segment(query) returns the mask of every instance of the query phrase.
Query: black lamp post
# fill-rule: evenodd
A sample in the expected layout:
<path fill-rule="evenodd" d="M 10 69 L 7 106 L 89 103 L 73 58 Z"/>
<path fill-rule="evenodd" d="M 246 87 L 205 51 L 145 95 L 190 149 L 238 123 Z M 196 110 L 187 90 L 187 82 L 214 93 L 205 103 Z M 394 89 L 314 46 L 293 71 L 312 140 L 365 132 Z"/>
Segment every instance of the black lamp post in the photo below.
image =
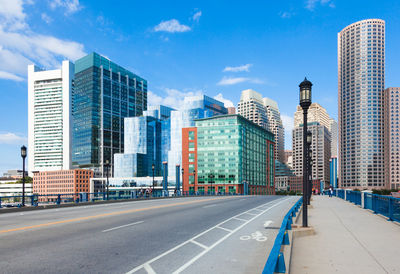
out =
<path fill-rule="evenodd" d="M 25 204 L 25 159 L 27 155 L 27 148 L 23 145 L 21 148 L 21 156 L 23 160 L 23 166 L 22 183 L 22 205 L 24 208 Z"/>
<path fill-rule="evenodd" d="M 214 175 L 212 174 L 210 174 L 209 177 L 211 180 L 210 181 L 211 189 L 211 193 L 210 194 L 216 193 L 215 192 L 213 188 L 213 181 Z"/>
<path fill-rule="evenodd" d="M 107 197 L 107 201 L 109 198 L 109 167 L 110 165 L 109 160 L 106 160 L 105 164 L 106 170 L 106 179 L 107 177 L 106 185 Z"/>
<path fill-rule="evenodd" d="M 198 192 L 197 191 L 196 188 L 196 172 L 195 168 L 193 172 L 194 174 L 194 193 Z"/>
<path fill-rule="evenodd" d="M 181 195 L 183 195 L 184 187 L 184 169 L 183 167 L 181 171 L 182 173 L 182 188 Z"/>
<path fill-rule="evenodd" d="M 153 177 L 152 186 L 152 192 L 154 196 L 155 183 L 154 178 L 155 166 L 153 162 L 152 167 L 152 173 Z"/>
<path fill-rule="evenodd" d="M 307 141 L 307 118 L 308 110 L 311 104 L 311 91 L 312 83 L 305 78 L 303 82 L 301 82 L 299 86 L 300 88 L 300 105 L 303 110 L 303 214 L 302 220 L 303 222 L 303 227 L 308 227 L 308 211 L 307 206 L 308 198 L 307 200 L 308 192 L 308 162 L 307 160 L 309 155 L 307 149 L 308 148 Z"/>

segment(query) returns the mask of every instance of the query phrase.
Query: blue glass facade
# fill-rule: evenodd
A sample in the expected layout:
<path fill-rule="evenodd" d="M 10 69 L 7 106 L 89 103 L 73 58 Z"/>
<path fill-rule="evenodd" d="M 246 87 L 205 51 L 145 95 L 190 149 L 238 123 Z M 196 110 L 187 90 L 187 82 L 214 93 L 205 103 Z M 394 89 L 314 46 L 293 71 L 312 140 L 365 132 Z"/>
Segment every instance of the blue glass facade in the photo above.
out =
<path fill-rule="evenodd" d="M 108 160 L 111 164 L 111 173 L 113 170 L 113 154 L 124 152 L 124 118 L 129 117 L 140 116 L 147 108 L 147 81 L 96 53 L 92 53 L 76 61 L 75 66 L 75 83 L 73 117 L 74 121 L 73 136 L 74 145 L 72 151 L 72 159 L 74 167 L 89 167 L 104 173 L 104 163 Z"/>
<path fill-rule="evenodd" d="M 178 164 L 182 166 L 182 128 L 193 127 L 195 124 L 194 120 L 199 119 L 212 117 L 218 115 L 223 115 L 228 114 L 227 108 L 225 108 L 223 103 L 207 96 L 203 95 L 204 96 L 185 97 L 182 109 L 171 112 L 170 131 L 171 129 L 171 147 L 168 153 L 168 174 L 175 176 L 176 165 Z"/>
<path fill-rule="evenodd" d="M 124 130 L 125 136 L 125 151 L 123 154 L 119 153 L 114 155 L 115 161 L 115 170 L 114 177 L 139 177 L 152 176 L 152 164 L 156 165 L 154 175 L 157 176 L 162 176 L 161 137 L 162 125 L 159 119 L 149 116 L 142 116 L 140 117 L 125 118 L 125 126 Z"/>
<path fill-rule="evenodd" d="M 336 188 L 338 187 L 337 183 L 338 175 L 337 162 L 337 158 L 335 157 L 330 159 L 330 186 L 334 187 L 332 188 Z"/>

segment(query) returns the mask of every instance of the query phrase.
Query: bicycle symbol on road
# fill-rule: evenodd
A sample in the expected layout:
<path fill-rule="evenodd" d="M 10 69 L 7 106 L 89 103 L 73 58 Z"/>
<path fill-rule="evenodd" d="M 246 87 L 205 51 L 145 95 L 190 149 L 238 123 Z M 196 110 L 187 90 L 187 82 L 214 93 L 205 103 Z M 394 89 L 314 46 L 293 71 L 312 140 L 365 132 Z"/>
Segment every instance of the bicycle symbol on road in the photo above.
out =
<path fill-rule="evenodd" d="M 261 232 L 257 231 L 253 233 L 249 236 L 250 235 L 245 235 L 240 237 L 240 240 L 248 240 L 253 239 L 257 241 L 262 242 L 267 240 L 267 237 L 262 234 Z"/>

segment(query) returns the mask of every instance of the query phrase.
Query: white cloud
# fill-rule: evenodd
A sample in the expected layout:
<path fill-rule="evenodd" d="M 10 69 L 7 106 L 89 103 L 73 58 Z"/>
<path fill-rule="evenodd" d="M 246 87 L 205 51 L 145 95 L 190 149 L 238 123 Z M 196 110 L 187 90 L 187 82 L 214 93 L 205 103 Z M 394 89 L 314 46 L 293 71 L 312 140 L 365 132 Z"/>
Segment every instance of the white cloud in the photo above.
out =
<path fill-rule="evenodd" d="M 218 85 L 234 85 L 239 83 L 248 82 L 257 84 L 261 84 L 264 82 L 261 80 L 256 78 L 240 77 L 228 77 L 224 76 L 217 84 Z"/>
<path fill-rule="evenodd" d="M 0 0 L 0 27 L 7 28 L 11 30 L 17 30 L 21 29 L 26 28 L 26 24 L 25 21 L 26 15 L 23 11 L 23 4 L 24 4 L 22 0 Z"/>
<path fill-rule="evenodd" d="M 193 15 L 192 20 L 198 22 L 201 16 L 202 16 L 202 12 L 200 11 L 197 12 Z"/>
<path fill-rule="evenodd" d="M 183 105 L 184 97 L 193 96 L 199 96 L 204 94 L 202 90 L 198 90 L 180 91 L 176 89 L 166 88 L 164 89 L 165 95 L 165 97 L 163 97 L 152 92 L 153 91 L 148 91 L 148 104 L 151 105 L 162 105 L 174 108 L 175 109 L 181 109 Z"/>
<path fill-rule="evenodd" d="M 225 107 L 234 107 L 234 105 L 232 101 L 223 97 L 222 93 L 217 94 L 215 97 L 214 95 L 214 99 L 218 100 L 219 101 L 223 102 Z"/>
<path fill-rule="evenodd" d="M 327 5 L 331 8 L 335 8 L 335 5 L 332 0 L 307 0 L 306 3 L 306 9 L 313 11 L 315 8 L 317 4 L 323 5 Z"/>
<path fill-rule="evenodd" d="M 0 133 L 0 144 L 22 144 L 27 142 L 27 138 L 26 137 L 18 136 L 17 134 L 8 132 L 6 133 Z"/>
<path fill-rule="evenodd" d="M 4 79 L 18 81 L 22 81 L 25 79 L 23 78 L 11 73 L 3 71 L 0 71 L 0 79 Z"/>
<path fill-rule="evenodd" d="M 285 131 L 285 146 L 288 150 L 289 149 L 292 147 L 292 131 L 294 127 L 294 118 L 291 116 L 285 114 L 281 114 L 281 117 L 282 121 Z"/>
<path fill-rule="evenodd" d="M 253 65 L 251 64 L 246 64 L 244 65 L 233 67 L 228 66 L 224 68 L 223 72 L 239 72 L 244 71 L 249 72 L 249 68 Z"/>
<path fill-rule="evenodd" d="M 294 14 L 295 13 L 289 12 L 281 12 L 280 15 L 280 17 L 286 19 L 291 18 Z"/>
<path fill-rule="evenodd" d="M 79 0 L 54 0 L 50 2 L 50 7 L 53 9 L 60 7 L 65 8 L 66 11 L 65 14 L 66 15 L 74 13 L 78 11 L 82 8 L 80 5 Z"/>
<path fill-rule="evenodd" d="M 45 13 L 42 13 L 41 16 L 42 20 L 48 24 L 52 22 L 52 18 Z"/>
<path fill-rule="evenodd" d="M 191 30 L 191 28 L 190 27 L 186 25 L 180 24 L 178 20 L 174 19 L 173 19 L 166 21 L 162 21 L 161 23 L 154 27 L 154 31 L 157 32 L 168 32 L 172 33 L 179 32 L 186 32 Z"/>
<path fill-rule="evenodd" d="M 60 39 L 52 36 L 39 34 L 31 30 L 26 23 L 26 16 L 23 11 L 23 6 L 28 2 L 16 1 L 8 1 L 0 0 L 0 70 L 3 71 L 1 78 L 20 81 L 21 76 L 26 77 L 27 65 L 35 62 L 43 67 L 50 68 L 59 67 L 62 59 L 69 59 L 73 61 L 85 55 L 84 48 L 82 44 L 76 42 Z M 4 4 L 9 2 L 18 3 L 19 7 L 10 7 Z M 18 27 L 12 24 L 16 23 Z M 2 8 L 7 6 L 4 10 Z"/>

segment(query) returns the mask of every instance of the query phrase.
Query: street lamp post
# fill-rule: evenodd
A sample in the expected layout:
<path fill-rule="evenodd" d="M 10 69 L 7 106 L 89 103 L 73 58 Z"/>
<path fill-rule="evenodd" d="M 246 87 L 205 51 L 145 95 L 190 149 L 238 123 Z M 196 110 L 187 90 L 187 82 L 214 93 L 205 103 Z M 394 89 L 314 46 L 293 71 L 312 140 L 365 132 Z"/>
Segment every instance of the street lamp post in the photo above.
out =
<path fill-rule="evenodd" d="M 106 160 L 105 164 L 106 170 L 106 181 L 107 179 L 106 183 L 107 199 L 108 201 L 109 199 L 109 167 L 110 165 L 109 160 Z"/>
<path fill-rule="evenodd" d="M 300 88 L 300 105 L 303 110 L 303 214 L 302 219 L 303 223 L 303 227 L 308 227 L 308 211 L 307 207 L 308 185 L 308 160 L 307 162 L 308 157 L 307 148 L 308 148 L 307 141 L 307 119 L 308 109 L 311 104 L 311 91 L 312 83 L 305 78 L 303 82 L 301 82 L 299 86 Z"/>
<path fill-rule="evenodd" d="M 194 193 L 196 194 L 197 193 L 196 186 L 196 172 L 195 168 L 193 172 L 194 174 Z"/>
<path fill-rule="evenodd" d="M 182 188 L 181 195 L 183 195 L 184 187 L 184 169 L 183 166 L 181 171 L 182 173 Z"/>
<path fill-rule="evenodd" d="M 153 177 L 152 184 L 152 191 L 154 197 L 155 182 L 154 178 L 155 174 L 154 176 L 155 168 L 155 166 L 153 162 L 152 167 L 152 173 Z"/>
<path fill-rule="evenodd" d="M 22 183 L 22 205 L 24 208 L 25 204 L 25 159 L 27 155 L 27 148 L 23 145 L 21 148 L 21 156 L 23 160 L 23 166 Z"/>

